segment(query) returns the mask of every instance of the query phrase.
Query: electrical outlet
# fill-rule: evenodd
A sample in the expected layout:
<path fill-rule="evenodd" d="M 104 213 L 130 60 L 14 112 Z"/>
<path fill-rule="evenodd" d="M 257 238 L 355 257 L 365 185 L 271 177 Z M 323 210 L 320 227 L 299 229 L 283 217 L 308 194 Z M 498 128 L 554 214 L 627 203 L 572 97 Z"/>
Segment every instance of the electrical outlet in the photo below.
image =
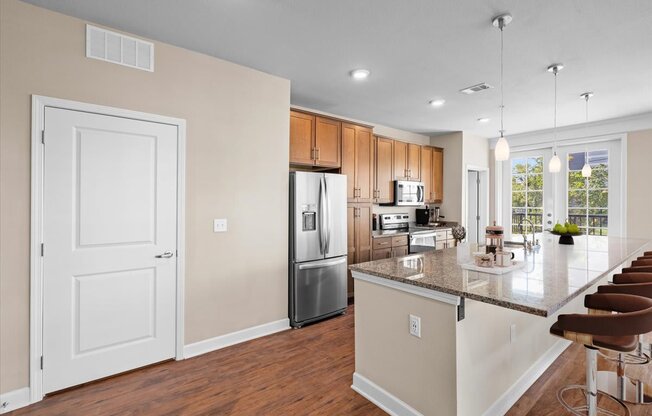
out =
<path fill-rule="evenodd" d="M 215 233 L 220 232 L 226 232 L 227 230 L 227 219 L 214 219 L 213 230 Z"/>
<path fill-rule="evenodd" d="M 510 327 L 510 343 L 512 343 L 516 341 L 516 324 L 511 324 Z"/>
<path fill-rule="evenodd" d="M 421 330 L 420 317 L 413 315 L 409 314 L 409 328 L 410 334 L 416 337 L 421 338 Z"/>

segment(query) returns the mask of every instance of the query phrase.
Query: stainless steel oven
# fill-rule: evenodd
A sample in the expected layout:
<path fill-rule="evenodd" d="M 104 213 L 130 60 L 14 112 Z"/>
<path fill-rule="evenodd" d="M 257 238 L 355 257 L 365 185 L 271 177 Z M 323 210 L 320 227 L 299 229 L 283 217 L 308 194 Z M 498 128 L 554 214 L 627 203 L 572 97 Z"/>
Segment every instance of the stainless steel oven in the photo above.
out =
<path fill-rule="evenodd" d="M 420 206 L 424 205 L 424 185 L 422 182 L 397 180 L 395 183 L 395 206 Z"/>
<path fill-rule="evenodd" d="M 419 253 L 436 250 L 436 233 L 433 229 L 433 231 L 427 231 L 412 233 L 410 233 L 409 246 L 409 253 Z"/>

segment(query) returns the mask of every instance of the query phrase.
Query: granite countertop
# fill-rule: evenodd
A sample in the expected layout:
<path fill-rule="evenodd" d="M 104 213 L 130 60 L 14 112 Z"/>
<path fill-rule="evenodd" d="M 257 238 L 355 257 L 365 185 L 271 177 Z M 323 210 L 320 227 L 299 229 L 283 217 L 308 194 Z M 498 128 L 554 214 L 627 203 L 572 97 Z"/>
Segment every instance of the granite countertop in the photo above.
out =
<path fill-rule="evenodd" d="M 457 250 L 453 248 L 351 265 L 350 269 L 354 271 L 504 307 L 544 317 L 549 316 L 621 264 L 648 244 L 648 240 L 607 237 L 575 237 L 575 245 L 558 245 L 558 237 L 546 233 L 541 236 L 542 246 L 538 253 L 527 253 L 524 267 L 502 275 L 497 275 L 462 269 L 457 263 Z M 524 261 L 524 249 L 513 249 L 516 260 Z"/>

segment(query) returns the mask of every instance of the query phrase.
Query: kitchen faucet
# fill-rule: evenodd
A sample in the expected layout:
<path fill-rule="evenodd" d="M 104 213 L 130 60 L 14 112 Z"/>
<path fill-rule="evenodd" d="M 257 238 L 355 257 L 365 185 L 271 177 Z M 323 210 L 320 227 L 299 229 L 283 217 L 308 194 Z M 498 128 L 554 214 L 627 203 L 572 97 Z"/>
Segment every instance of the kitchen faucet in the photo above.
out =
<path fill-rule="evenodd" d="M 519 226 L 521 234 L 522 234 L 524 242 L 524 246 L 527 251 L 538 250 L 540 247 L 536 239 L 535 231 L 535 227 L 533 223 L 527 218 L 523 218 L 523 220 Z M 528 241 L 526 233 L 525 233 L 523 225 L 526 222 L 531 226 L 532 230 L 532 242 Z"/>

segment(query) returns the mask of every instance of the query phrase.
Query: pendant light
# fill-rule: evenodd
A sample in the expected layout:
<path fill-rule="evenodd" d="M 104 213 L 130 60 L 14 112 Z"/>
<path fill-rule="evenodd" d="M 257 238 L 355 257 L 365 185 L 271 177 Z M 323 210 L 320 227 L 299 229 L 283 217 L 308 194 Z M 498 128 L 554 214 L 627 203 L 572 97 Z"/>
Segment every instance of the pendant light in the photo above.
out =
<path fill-rule="evenodd" d="M 554 74 L 554 130 L 553 128 L 554 136 L 554 148 L 555 148 L 553 156 L 550 161 L 548 167 L 549 172 L 554 173 L 560 172 L 561 168 L 561 161 L 556 151 L 557 130 L 556 132 L 557 124 L 557 76 L 558 72 L 564 68 L 563 64 L 553 64 L 546 69 Z"/>
<path fill-rule="evenodd" d="M 586 178 L 587 178 L 591 177 L 592 171 L 592 169 L 589 163 L 588 156 L 588 152 L 589 151 L 585 152 L 585 163 L 581 171 L 582 176 Z M 580 95 L 585 99 L 586 105 L 586 121 L 587 123 L 589 118 L 588 113 L 588 106 L 589 98 L 593 96 L 593 92 L 587 92 Z"/>
<path fill-rule="evenodd" d="M 512 16 L 509 14 L 504 14 L 494 18 L 492 21 L 492 25 L 500 29 L 501 48 L 500 57 L 500 82 L 501 94 L 500 117 L 500 137 L 496 144 L 495 151 L 495 161 L 504 161 L 509 159 L 510 150 L 509 145 L 504 136 L 503 117 L 504 106 L 503 65 L 503 30 L 512 20 Z"/>

